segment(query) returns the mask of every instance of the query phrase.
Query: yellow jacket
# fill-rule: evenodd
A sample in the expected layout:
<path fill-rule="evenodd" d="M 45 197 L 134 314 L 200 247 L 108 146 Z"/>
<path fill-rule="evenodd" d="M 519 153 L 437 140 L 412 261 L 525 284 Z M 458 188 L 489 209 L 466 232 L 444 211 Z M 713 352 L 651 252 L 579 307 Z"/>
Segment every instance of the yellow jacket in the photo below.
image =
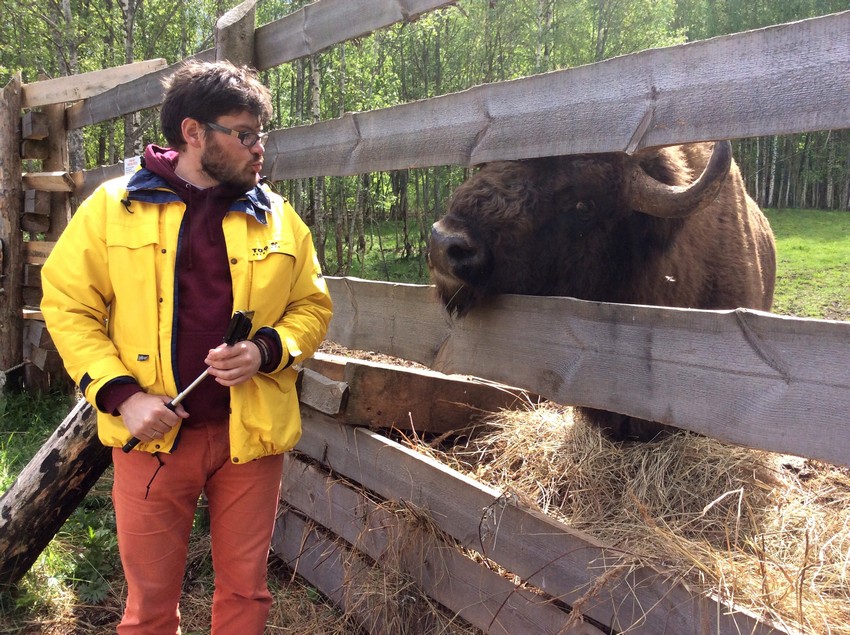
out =
<path fill-rule="evenodd" d="M 43 298 L 41 309 L 50 333 L 68 371 L 89 402 L 96 405 L 97 392 L 111 380 L 132 375 L 146 392 L 176 396 L 173 349 L 175 262 L 185 204 L 159 178 L 148 173 L 145 194 L 139 199 L 124 177 L 101 185 L 78 209 L 42 269 Z M 295 386 L 297 371 L 288 364 L 291 356 L 296 364 L 314 353 L 324 337 L 332 314 L 332 303 L 316 257 L 309 230 L 286 200 L 262 187 L 240 201 L 241 211 L 229 211 L 222 224 L 229 258 L 235 310 L 254 311 L 252 333 L 264 326 L 274 327 L 284 348 L 281 364 L 271 373 L 257 373 L 251 380 L 231 388 L 230 432 L 231 460 L 236 463 L 289 450 L 297 443 L 301 433 L 299 406 Z M 98 411 L 98 434 L 105 446 L 120 447 L 131 438 L 120 417 Z M 138 450 L 170 452 L 179 432 L 179 424 L 162 440 L 138 445 Z"/>

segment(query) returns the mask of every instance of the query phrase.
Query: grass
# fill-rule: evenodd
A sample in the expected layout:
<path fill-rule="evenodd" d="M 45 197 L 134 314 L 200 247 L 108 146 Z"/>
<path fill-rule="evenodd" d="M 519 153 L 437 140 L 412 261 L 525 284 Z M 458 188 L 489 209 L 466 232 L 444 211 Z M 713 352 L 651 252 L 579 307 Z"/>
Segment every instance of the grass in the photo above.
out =
<path fill-rule="evenodd" d="M 38 560 L 24 580 L 14 590 L 0 593 L 0 634 L 48 632 L 54 635 L 112 632 L 120 613 L 123 589 L 114 541 L 114 522 L 109 501 L 109 475 L 108 471 Z M 850 213 L 800 210 L 769 210 L 767 214 L 776 236 L 778 259 L 778 277 L 774 313 L 804 317 L 850 320 Z M 26 394 L 0 395 L 0 491 L 4 491 L 71 408 L 73 397 L 51 394 L 36 397 Z M 310 624 L 325 623 L 322 633 L 349 632 L 356 630 L 325 606 L 319 593 L 295 579 L 283 566 L 273 567 L 270 583 L 277 598 L 272 620 L 276 633 L 312 633 Z M 428 282 L 422 249 L 405 248 L 400 223 L 385 223 L 368 236 L 364 258 L 354 260 L 347 274 L 367 279 L 419 283 Z M 208 551 L 203 540 L 203 526 L 199 516 L 196 541 L 198 554 L 190 554 L 183 606 L 186 632 L 204 632 L 208 615 L 209 591 L 212 585 Z M 330 271 L 335 270 L 333 240 L 329 239 L 326 245 Z M 303 619 L 295 619 L 285 606 L 289 606 Z M 419 231 L 412 228 L 410 234 L 415 241 Z M 315 623 L 303 618 L 309 614 L 315 617 Z"/>
<path fill-rule="evenodd" d="M 791 316 L 845 320 L 850 319 L 850 212 L 813 210 L 769 210 L 767 214 L 776 238 L 778 261 L 777 284 L 773 312 Z"/>

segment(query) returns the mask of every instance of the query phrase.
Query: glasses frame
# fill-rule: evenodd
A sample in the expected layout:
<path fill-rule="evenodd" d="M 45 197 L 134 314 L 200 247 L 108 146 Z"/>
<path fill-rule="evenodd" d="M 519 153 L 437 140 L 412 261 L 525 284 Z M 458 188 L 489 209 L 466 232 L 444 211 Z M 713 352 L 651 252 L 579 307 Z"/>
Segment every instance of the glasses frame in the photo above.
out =
<path fill-rule="evenodd" d="M 230 136 L 238 138 L 241 144 L 247 148 L 251 148 L 258 143 L 265 145 L 269 137 L 269 132 L 238 131 L 213 122 L 204 122 L 204 125 L 213 130 L 221 132 Z"/>

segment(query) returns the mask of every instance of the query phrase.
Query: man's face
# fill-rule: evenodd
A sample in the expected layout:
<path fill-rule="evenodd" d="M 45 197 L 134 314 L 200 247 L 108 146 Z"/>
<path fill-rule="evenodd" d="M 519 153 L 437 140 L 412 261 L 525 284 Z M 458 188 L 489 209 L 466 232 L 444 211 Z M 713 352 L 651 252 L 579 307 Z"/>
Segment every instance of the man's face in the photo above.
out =
<path fill-rule="evenodd" d="M 252 188 L 258 183 L 263 164 L 264 147 L 260 141 L 249 148 L 242 144 L 239 138 L 218 130 L 207 128 L 204 135 L 205 142 L 201 157 L 201 169 L 211 178 L 221 184 L 246 191 Z M 241 114 L 220 116 L 214 123 L 239 132 L 259 132 L 261 127 L 259 118 L 244 110 Z"/>

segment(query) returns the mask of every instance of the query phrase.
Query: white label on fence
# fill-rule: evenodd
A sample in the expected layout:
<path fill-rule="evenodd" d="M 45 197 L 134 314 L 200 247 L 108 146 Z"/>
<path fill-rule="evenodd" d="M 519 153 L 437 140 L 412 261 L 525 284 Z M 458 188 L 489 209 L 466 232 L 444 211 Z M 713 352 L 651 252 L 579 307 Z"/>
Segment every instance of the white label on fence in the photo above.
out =
<path fill-rule="evenodd" d="M 133 157 L 129 157 L 124 159 L 124 174 L 129 175 L 135 172 L 139 168 L 141 160 L 141 156 L 135 156 Z"/>

